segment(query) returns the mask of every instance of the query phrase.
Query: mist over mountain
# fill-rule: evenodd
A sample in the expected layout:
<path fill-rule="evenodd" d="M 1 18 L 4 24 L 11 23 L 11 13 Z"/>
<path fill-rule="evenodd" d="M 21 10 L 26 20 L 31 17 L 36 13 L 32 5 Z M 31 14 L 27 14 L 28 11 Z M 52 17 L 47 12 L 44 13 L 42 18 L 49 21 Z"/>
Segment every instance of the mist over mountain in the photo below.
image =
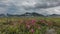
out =
<path fill-rule="evenodd" d="M 45 15 L 58 14 L 60 14 L 60 0 L 0 0 L 0 14 L 8 14 L 6 13 L 11 14 L 23 14 L 27 12 L 31 12 L 30 13 L 34 12 Z"/>

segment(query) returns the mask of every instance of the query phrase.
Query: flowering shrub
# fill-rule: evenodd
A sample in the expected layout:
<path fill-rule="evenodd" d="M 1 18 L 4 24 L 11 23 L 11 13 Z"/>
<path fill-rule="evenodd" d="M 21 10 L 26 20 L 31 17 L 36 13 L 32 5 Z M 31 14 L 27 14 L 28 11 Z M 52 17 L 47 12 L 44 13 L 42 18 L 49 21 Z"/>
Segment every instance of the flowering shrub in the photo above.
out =
<path fill-rule="evenodd" d="M 48 21 L 44 19 L 36 20 L 36 19 L 28 19 L 28 20 L 27 19 L 25 20 L 25 19 L 23 19 L 22 20 L 20 19 L 20 20 L 18 20 L 18 21 L 16 20 L 16 21 L 9 21 L 9 22 L 7 22 L 8 24 L 3 24 L 3 23 L 0 25 L 0 34 L 45 34 L 46 30 L 51 27 L 53 27 L 53 22 L 52 21 Z M 59 32 L 57 33 L 60 34 Z M 59 31 L 59 30 L 58 31 Z"/>

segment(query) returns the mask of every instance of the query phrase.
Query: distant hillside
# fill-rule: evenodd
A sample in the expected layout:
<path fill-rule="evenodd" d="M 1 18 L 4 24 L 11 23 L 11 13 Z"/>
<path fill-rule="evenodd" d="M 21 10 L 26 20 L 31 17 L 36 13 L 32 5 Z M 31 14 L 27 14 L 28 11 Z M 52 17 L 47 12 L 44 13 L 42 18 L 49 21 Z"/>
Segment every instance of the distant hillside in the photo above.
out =
<path fill-rule="evenodd" d="M 31 13 L 27 12 L 26 13 L 19 15 L 15 14 L 17 15 L 7 14 L 8 17 L 29 17 L 40 16 L 44 16 L 44 15 L 36 13 L 36 12 Z"/>
<path fill-rule="evenodd" d="M 60 15 L 56 14 L 52 14 L 52 15 L 47 16 L 49 17 L 60 17 Z"/>
<path fill-rule="evenodd" d="M 56 14 L 49 15 L 47 16 L 34 12 L 32 13 L 26 12 L 26 13 L 18 15 L 19 14 L 13 14 L 15 15 L 12 14 L 8 14 L 8 12 L 5 16 L 5 14 L 0 14 L 0 17 L 60 17 L 60 15 Z"/>
<path fill-rule="evenodd" d="M 30 13 L 26 12 L 26 13 L 20 15 L 23 16 L 44 16 L 44 15 L 36 13 L 37 12 Z"/>
<path fill-rule="evenodd" d="M 6 17 L 6 15 L 4 14 L 0 14 L 0 17 Z"/>

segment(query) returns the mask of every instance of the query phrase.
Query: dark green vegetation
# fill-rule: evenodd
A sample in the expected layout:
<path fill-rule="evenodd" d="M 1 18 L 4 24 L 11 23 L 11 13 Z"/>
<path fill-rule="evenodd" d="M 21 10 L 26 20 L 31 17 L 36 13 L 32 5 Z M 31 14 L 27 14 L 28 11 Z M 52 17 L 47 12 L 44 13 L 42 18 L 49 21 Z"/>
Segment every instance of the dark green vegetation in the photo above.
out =
<path fill-rule="evenodd" d="M 43 17 L 30 17 L 32 18 L 26 17 L 28 18 L 24 17 L 10 17 L 6 18 L 0 18 L 0 34 L 45 34 L 47 29 L 52 29 L 50 28 L 56 29 L 54 30 L 58 33 L 56 34 L 60 34 L 60 18 L 51 18 L 45 17 L 47 18 Z"/>

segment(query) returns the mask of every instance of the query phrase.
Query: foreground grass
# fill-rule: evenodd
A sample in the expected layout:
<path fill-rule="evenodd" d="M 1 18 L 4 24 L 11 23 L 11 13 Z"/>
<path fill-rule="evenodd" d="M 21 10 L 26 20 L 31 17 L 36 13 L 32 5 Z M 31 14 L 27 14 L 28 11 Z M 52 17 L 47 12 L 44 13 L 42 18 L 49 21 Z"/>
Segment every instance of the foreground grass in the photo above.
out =
<path fill-rule="evenodd" d="M 45 34 L 47 29 L 51 29 L 52 28 L 56 30 L 57 34 L 60 34 L 60 18 L 31 17 L 31 18 L 21 17 L 20 19 L 19 17 L 10 17 L 10 18 L 0 18 L 0 34 Z M 41 22 L 40 20 L 43 20 L 44 22 Z M 31 24 L 30 22 L 32 22 Z M 29 22 L 30 24 L 28 24 Z M 47 25 L 49 23 L 49 25 Z M 50 24 L 51 22 L 52 24 Z M 33 20 L 31 21 L 31 20 Z M 33 22 L 32 21 L 33 21 Z"/>

